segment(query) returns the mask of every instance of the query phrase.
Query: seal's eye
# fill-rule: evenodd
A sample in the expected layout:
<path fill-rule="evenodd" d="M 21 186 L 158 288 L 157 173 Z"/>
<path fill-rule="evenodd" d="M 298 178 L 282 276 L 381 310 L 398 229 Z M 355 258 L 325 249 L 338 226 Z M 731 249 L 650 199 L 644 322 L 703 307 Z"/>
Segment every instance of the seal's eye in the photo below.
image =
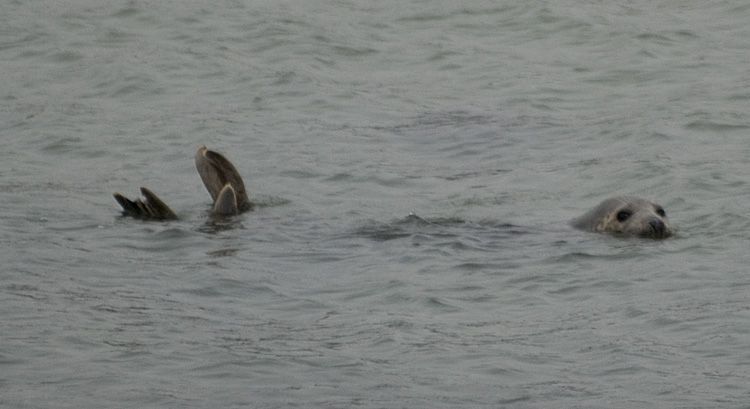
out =
<path fill-rule="evenodd" d="M 664 217 L 666 217 L 666 213 L 664 209 L 662 207 L 658 207 L 656 210 L 656 212 L 659 216 Z"/>
<path fill-rule="evenodd" d="M 622 210 L 617 213 L 616 217 L 619 222 L 623 222 L 627 220 L 631 215 L 632 217 L 632 212 L 628 210 Z"/>

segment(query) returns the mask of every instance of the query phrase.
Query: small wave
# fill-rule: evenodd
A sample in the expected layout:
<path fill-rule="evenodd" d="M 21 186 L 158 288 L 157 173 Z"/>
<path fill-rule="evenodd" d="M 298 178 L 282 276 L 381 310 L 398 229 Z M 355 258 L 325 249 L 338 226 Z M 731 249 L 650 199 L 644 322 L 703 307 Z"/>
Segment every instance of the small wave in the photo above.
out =
<path fill-rule="evenodd" d="M 407 216 L 388 223 L 372 221 L 359 228 L 355 231 L 356 235 L 379 241 L 385 241 L 408 237 L 418 234 L 428 233 L 430 228 L 439 228 L 443 226 L 459 225 L 464 223 L 463 219 L 451 217 L 424 218 L 413 213 Z"/>
<path fill-rule="evenodd" d="M 720 122 L 708 120 L 697 120 L 688 123 L 684 126 L 688 129 L 702 131 L 739 131 L 749 129 L 750 125 L 738 123 L 734 123 Z"/>
<path fill-rule="evenodd" d="M 488 250 L 496 244 L 498 240 L 510 239 L 531 233 L 533 229 L 515 225 L 487 219 L 476 222 L 466 220 L 458 216 L 440 217 L 423 217 L 413 213 L 405 217 L 389 222 L 369 221 L 355 230 L 354 235 L 377 241 L 387 241 L 408 238 L 418 239 L 418 243 L 432 242 L 439 248 L 451 251 L 472 250 Z"/>
<path fill-rule="evenodd" d="M 291 200 L 287 199 L 283 197 L 275 196 L 253 196 L 253 202 L 257 207 L 262 208 L 271 207 L 275 207 L 287 205 L 291 203 Z"/>

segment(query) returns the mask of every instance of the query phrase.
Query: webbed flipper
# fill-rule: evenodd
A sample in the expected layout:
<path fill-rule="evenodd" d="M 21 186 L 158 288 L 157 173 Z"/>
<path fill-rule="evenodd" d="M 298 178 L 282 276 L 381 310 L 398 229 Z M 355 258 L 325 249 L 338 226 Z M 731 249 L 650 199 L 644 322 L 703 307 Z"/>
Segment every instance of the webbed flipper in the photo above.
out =
<path fill-rule="evenodd" d="M 236 193 L 231 184 L 227 183 L 219 193 L 213 207 L 213 213 L 217 215 L 235 215 L 239 213 L 237 197 Z"/>
<path fill-rule="evenodd" d="M 221 214 L 234 214 L 253 209 L 253 204 L 249 200 L 242 177 L 231 162 L 219 153 L 208 149 L 202 145 L 198 150 L 195 156 L 195 162 L 197 170 L 206 188 L 214 201 L 214 212 Z M 230 191 L 226 191 L 228 186 L 230 187 Z"/>
<path fill-rule="evenodd" d="M 123 215 L 144 219 L 165 220 L 177 219 L 176 214 L 157 196 L 152 191 L 142 186 L 140 189 L 143 198 L 138 198 L 131 200 L 119 193 L 114 193 L 113 196 L 123 209 Z"/>

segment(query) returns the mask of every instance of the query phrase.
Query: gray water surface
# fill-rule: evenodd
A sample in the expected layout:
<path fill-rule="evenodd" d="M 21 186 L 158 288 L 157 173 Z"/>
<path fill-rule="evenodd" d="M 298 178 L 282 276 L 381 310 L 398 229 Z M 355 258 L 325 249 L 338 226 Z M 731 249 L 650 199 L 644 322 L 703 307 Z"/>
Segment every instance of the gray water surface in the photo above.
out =
<path fill-rule="evenodd" d="M 0 406 L 12 408 L 162 407 L 489 408 L 719 408 L 750 407 L 750 217 L 750 120 L 750 7 L 739 1 L 389 1 L 41 1 L 0 3 L 0 261 Z M 668 240 L 622 239 L 573 230 L 566 222 L 614 194 L 632 194 L 653 199 L 665 207 L 678 234 Z M 229 220 L 210 218 L 210 201 L 191 160 L 201 143 L 226 154 L 242 174 L 258 209 Z M 145 222 L 121 217 L 112 192 L 135 196 L 140 185 L 150 187 L 180 215 L 178 222 Z"/>

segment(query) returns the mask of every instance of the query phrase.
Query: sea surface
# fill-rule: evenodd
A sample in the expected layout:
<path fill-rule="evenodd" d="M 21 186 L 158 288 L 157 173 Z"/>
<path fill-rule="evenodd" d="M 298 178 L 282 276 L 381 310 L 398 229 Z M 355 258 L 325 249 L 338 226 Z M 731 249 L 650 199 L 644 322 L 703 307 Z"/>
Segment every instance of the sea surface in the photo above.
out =
<path fill-rule="evenodd" d="M 621 1 L 275 0 L 5 0 L 0 11 L 0 408 L 750 408 L 750 6 L 746 1 L 644 0 Z M 628 239 L 575 230 L 568 222 L 609 196 L 638 195 L 662 203 L 678 233 L 666 240 Z M 192 156 L 201 144 L 225 154 L 241 172 L 257 210 L 225 220 L 210 216 L 211 201 L 195 169 Z M 179 214 L 177 222 L 142 221 L 122 216 L 111 193 L 137 196 L 140 185 L 152 189 Z"/>

